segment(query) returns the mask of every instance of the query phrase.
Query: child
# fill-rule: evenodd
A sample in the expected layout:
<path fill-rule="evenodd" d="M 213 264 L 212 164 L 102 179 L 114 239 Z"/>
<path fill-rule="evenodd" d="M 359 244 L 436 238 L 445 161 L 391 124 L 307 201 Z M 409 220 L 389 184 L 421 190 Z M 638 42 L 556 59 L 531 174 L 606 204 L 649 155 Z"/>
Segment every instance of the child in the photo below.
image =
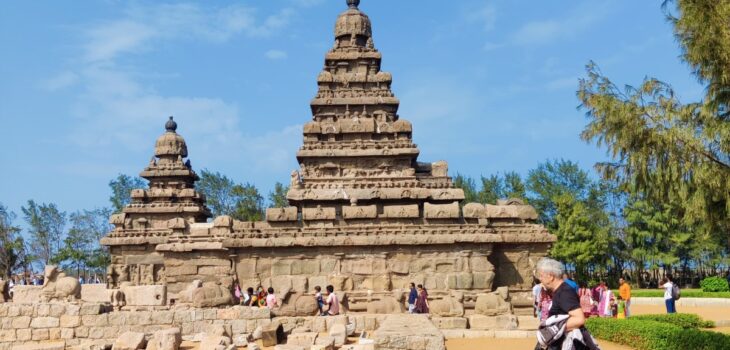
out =
<path fill-rule="evenodd" d="M 618 306 L 615 298 L 612 297 L 610 301 L 610 305 L 611 315 L 608 315 L 616 318 L 617 316 Z"/>
<path fill-rule="evenodd" d="M 625 311 L 625 302 L 620 295 L 618 298 L 617 314 L 617 318 L 620 319 L 624 319 L 626 318 Z"/>
<path fill-rule="evenodd" d="M 316 292 L 315 295 L 315 299 L 317 303 L 319 312 L 318 314 L 322 314 L 323 310 L 324 302 L 324 300 L 321 293 L 321 287 L 319 286 L 315 286 L 314 288 Z"/>
<path fill-rule="evenodd" d="M 274 293 L 274 289 L 271 287 L 268 288 L 268 293 L 266 297 L 266 307 L 270 309 L 273 309 L 278 306 L 278 302 L 276 297 Z"/>
<path fill-rule="evenodd" d="M 249 287 L 242 293 L 242 299 L 241 301 L 244 306 L 250 306 L 252 298 L 253 290 L 253 288 Z"/>

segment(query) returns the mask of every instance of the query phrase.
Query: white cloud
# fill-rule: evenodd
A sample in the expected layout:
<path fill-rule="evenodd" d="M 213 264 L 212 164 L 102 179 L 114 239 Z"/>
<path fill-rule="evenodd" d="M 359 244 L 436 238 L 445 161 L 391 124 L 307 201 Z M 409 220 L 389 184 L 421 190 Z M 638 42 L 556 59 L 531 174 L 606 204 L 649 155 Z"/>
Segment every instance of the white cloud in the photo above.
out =
<path fill-rule="evenodd" d="M 270 50 L 265 53 L 266 58 L 273 60 L 279 60 L 286 59 L 288 56 L 286 52 L 281 50 Z"/>
<path fill-rule="evenodd" d="M 293 8 L 285 8 L 260 20 L 257 17 L 256 9 L 240 4 L 217 8 L 207 8 L 194 4 L 161 4 L 150 6 L 132 6 L 125 13 L 124 18 L 100 23 L 87 32 L 88 39 L 84 56 L 88 62 L 111 61 L 121 54 L 138 52 L 151 48 L 153 43 L 164 40 L 177 39 L 187 40 L 194 39 L 215 42 L 226 42 L 233 36 L 241 34 L 250 37 L 267 37 L 277 33 L 287 26 L 296 12 Z"/>
<path fill-rule="evenodd" d="M 42 82 L 41 85 L 42 88 L 49 91 L 55 91 L 69 87 L 75 84 L 79 81 L 79 77 L 76 73 L 69 71 L 64 71 L 53 77 Z"/>
<path fill-rule="evenodd" d="M 497 19 L 497 12 L 496 7 L 492 4 L 487 4 L 487 5 L 476 10 L 469 12 L 466 16 L 467 21 L 472 22 L 476 22 L 480 23 L 484 31 L 489 31 L 493 29 L 496 23 Z"/>
<path fill-rule="evenodd" d="M 552 40 L 566 31 L 566 27 L 556 20 L 547 20 L 543 21 L 538 21 L 530 22 L 521 27 L 517 32 L 512 35 L 512 39 L 516 44 L 521 45 L 543 44 Z"/>
<path fill-rule="evenodd" d="M 607 15 L 612 11 L 613 4 L 609 2 L 589 2 L 576 7 L 573 11 L 563 18 L 557 18 L 538 20 L 526 23 L 511 35 L 510 39 L 513 44 L 526 46 L 531 45 L 541 45 L 550 43 L 558 39 L 575 36 Z"/>

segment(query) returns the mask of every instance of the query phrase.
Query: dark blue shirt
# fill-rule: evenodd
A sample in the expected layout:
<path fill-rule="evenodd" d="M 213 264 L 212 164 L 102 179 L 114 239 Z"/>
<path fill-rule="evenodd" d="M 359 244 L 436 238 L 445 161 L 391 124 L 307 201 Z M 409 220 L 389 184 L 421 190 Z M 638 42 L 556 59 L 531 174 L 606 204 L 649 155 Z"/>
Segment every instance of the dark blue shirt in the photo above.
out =
<path fill-rule="evenodd" d="M 415 304 L 416 300 L 418 296 L 417 294 L 417 290 L 414 288 L 413 287 L 410 291 L 408 299 L 408 303 L 411 304 Z"/>

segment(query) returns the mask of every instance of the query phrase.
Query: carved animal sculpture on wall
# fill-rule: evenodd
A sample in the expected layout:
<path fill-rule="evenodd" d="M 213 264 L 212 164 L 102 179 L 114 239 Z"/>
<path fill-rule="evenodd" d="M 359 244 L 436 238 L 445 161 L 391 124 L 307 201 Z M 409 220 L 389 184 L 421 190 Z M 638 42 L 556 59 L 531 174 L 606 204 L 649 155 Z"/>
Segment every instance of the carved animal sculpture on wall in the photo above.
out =
<path fill-rule="evenodd" d="M 463 299 L 464 297 L 463 292 L 452 292 L 452 295 L 446 296 L 442 299 L 429 302 L 429 310 L 431 314 L 440 316 L 445 317 L 460 317 L 464 316 L 464 312 Z"/>
<path fill-rule="evenodd" d="M 195 280 L 179 294 L 179 303 L 191 303 L 196 307 L 212 307 L 231 304 L 233 299 L 230 290 L 226 287 L 218 283 L 212 282 L 203 282 L 200 280 Z"/>
<path fill-rule="evenodd" d="M 386 295 L 382 297 L 378 300 L 372 301 L 372 297 L 370 294 L 369 299 L 367 306 L 367 312 L 371 314 L 397 314 L 405 312 L 404 301 L 404 293 L 399 290 L 395 290 L 391 296 Z"/>
<path fill-rule="evenodd" d="M 41 293 L 41 297 L 42 301 L 60 300 L 72 301 L 80 299 L 81 286 L 76 278 L 66 276 L 56 265 L 46 265 L 44 272 L 44 281 Z"/>
<path fill-rule="evenodd" d="M 317 314 L 318 310 L 318 305 L 313 295 L 308 295 L 301 293 L 290 293 L 281 307 L 275 308 L 271 311 L 272 316 L 276 317 L 279 316 L 312 316 Z"/>

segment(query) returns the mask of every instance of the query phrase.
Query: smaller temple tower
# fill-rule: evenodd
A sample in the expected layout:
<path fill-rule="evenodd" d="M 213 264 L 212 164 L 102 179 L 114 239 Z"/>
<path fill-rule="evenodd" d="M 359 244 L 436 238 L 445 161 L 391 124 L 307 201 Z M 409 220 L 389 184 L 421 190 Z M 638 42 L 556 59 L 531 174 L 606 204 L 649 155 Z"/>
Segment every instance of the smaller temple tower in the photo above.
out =
<path fill-rule="evenodd" d="M 162 223 L 166 229 L 169 219 L 183 219 L 185 223 L 206 222 L 211 215 L 210 211 L 205 205 L 205 197 L 196 191 L 194 184 L 199 178 L 190 165 L 190 160 L 185 160 L 188 155 L 186 143 L 183 137 L 176 133 L 177 124 L 171 115 L 165 125 L 166 132 L 157 139 L 155 146 L 155 156 L 151 159 L 149 164 L 139 175 L 149 181 L 149 189 L 137 189 L 131 192 L 132 202 L 122 211 L 125 218 L 135 229 L 155 229 Z"/>

